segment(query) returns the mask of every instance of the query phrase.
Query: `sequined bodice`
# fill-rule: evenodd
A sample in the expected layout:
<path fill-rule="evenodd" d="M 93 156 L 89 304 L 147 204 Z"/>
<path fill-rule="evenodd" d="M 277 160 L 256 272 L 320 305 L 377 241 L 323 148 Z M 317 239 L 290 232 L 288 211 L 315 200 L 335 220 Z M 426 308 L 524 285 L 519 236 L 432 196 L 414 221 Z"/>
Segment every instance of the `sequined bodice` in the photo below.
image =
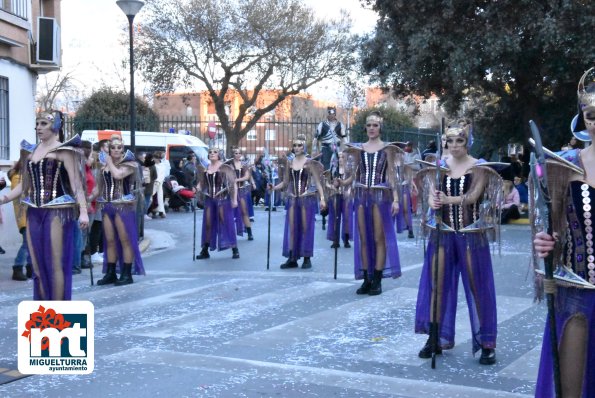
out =
<path fill-rule="evenodd" d="M 304 168 L 297 170 L 290 168 L 290 186 L 289 193 L 294 196 L 302 196 L 308 192 L 309 178 L 309 174 L 308 169 Z"/>
<path fill-rule="evenodd" d="M 103 182 L 104 182 L 103 187 L 102 198 L 107 202 L 122 200 L 125 195 L 129 195 L 132 193 L 130 180 L 132 176 L 129 176 L 123 179 L 114 179 L 110 171 L 106 171 L 104 170 L 102 174 Z"/>
<path fill-rule="evenodd" d="M 442 221 L 455 230 L 459 230 L 468 226 L 478 220 L 478 208 L 477 203 L 466 203 L 463 205 L 459 204 L 449 205 L 444 205 L 442 209 Z M 471 187 L 472 179 L 472 174 L 466 174 L 458 178 L 452 178 L 449 176 L 444 176 L 443 181 L 443 191 L 449 196 L 461 196 L 467 193 Z"/>
<path fill-rule="evenodd" d="M 569 186 L 567 212 L 568 229 L 567 228 L 564 258 L 566 265 L 570 267 L 579 275 L 593 284 L 595 284 L 595 253 L 593 237 L 593 229 L 592 202 L 595 197 L 595 189 L 587 184 L 579 181 L 572 181 Z"/>
<path fill-rule="evenodd" d="M 372 154 L 361 150 L 360 160 L 360 164 L 356 181 L 358 185 L 367 187 L 368 188 L 376 186 L 387 186 L 387 180 L 386 176 L 387 166 L 387 155 L 386 150 L 382 149 Z"/>
<path fill-rule="evenodd" d="M 27 169 L 31 182 L 31 192 L 29 193 L 31 202 L 39 207 L 67 194 L 73 196 L 73 194 L 67 172 L 63 164 L 60 160 L 49 158 L 43 158 L 38 162 L 28 161 Z"/>
<path fill-rule="evenodd" d="M 206 171 L 204 171 L 206 184 L 202 189 L 207 196 L 214 197 L 221 194 L 223 190 L 227 192 L 226 178 L 224 180 L 224 175 L 219 170 L 213 173 L 209 173 Z"/>

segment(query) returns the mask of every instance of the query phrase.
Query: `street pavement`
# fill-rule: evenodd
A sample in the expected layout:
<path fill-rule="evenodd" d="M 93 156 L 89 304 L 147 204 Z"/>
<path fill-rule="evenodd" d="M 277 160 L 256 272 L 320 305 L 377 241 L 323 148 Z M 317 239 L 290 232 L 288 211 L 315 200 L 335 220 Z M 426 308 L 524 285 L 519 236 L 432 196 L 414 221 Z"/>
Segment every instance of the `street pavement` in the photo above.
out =
<path fill-rule="evenodd" d="M 423 241 L 398 235 L 403 277 L 383 282 L 383 293 L 378 296 L 359 296 L 354 293 L 360 283 L 353 279 L 353 249 L 338 248 L 338 278 L 333 278 L 334 254 L 318 219 L 312 270 L 280 270 L 284 217 L 283 211 L 271 212 L 271 238 L 270 267 L 267 271 L 267 229 L 268 213 L 257 207 L 254 228 L 255 241 L 239 238 L 240 260 L 231 260 L 231 251 L 211 252 L 211 259 L 193 261 L 193 213 L 169 213 L 167 218 L 145 222 L 151 244 L 144 257 L 147 276 L 134 276 L 135 283 L 127 286 L 90 286 L 88 269 L 73 278 L 73 300 L 90 300 L 95 306 L 95 371 L 88 375 L 36 375 L 24 377 L 17 372 L 17 304 L 32 297 L 32 283 L 10 281 L 13 251 L 0 257 L 0 384 L 0 397 L 110 397 L 114 396 L 225 397 L 533 397 L 546 307 L 533 303 L 532 281 L 529 275 L 530 232 L 527 225 L 502 226 L 502 253 L 493 252 L 498 309 L 498 331 L 497 364 L 483 367 L 472 355 L 468 311 L 460 288 L 455 347 L 438 357 L 436 370 L 416 355 L 428 336 L 414 334 L 415 305 L 423 256 Z M 197 212 L 197 253 L 199 249 L 201 212 Z M 102 276 L 95 268 L 95 280 Z"/>

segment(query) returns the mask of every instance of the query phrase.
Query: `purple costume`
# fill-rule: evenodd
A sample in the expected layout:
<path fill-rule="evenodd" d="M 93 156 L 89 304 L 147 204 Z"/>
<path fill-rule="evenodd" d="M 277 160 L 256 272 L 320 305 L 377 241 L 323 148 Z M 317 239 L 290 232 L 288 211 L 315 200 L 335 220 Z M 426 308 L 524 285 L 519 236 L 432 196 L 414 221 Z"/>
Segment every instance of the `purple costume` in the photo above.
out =
<path fill-rule="evenodd" d="M 249 180 L 247 181 L 241 181 L 237 183 L 238 206 L 233 209 L 235 220 L 236 231 L 238 236 L 242 236 L 246 228 L 243 219 L 244 214 L 243 213 L 241 203 L 242 199 L 245 203 L 248 217 L 253 216 L 253 208 L 251 196 L 251 186 Z M 248 170 L 248 166 L 244 164 L 240 169 L 235 168 L 234 160 L 232 159 L 226 162 L 235 172 L 236 179 L 243 177 Z"/>
<path fill-rule="evenodd" d="M 478 166 L 480 161 L 459 178 L 452 178 L 447 174 L 442 174 L 443 191 L 448 196 L 462 196 L 465 201 L 457 205 L 444 205 L 442 209 L 442 219 L 440 247 L 444 254 L 440 256 L 438 285 L 436 290 L 439 297 L 437 313 L 441 349 L 451 349 L 455 344 L 455 326 L 459 275 L 462 279 L 470 318 L 472 337 L 472 352 L 477 352 L 480 348 L 491 349 L 496 347 L 497 326 L 496 299 L 489 242 L 497 226 L 488 222 L 498 218 L 493 215 L 501 193 L 501 179 L 491 168 Z M 416 311 L 415 332 L 421 334 L 429 334 L 432 317 L 435 255 L 436 221 L 432 211 L 429 218 L 422 219 L 423 227 L 431 231 L 419 285 Z M 428 182 L 435 178 L 436 168 L 430 168 L 419 171 L 420 180 L 424 181 L 423 197 L 426 201 L 434 185 Z"/>
<path fill-rule="evenodd" d="M 237 247 L 236 228 L 234 220 L 234 211 L 231 200 L 236 194 L 235 172 L 228 164 L 222 164 L 217 172 L 210 173 L 205 169 L 201 167 L 198 174 L 201 193 L 204 197 L 204 204 L 201 243 L 201 247 L 208 246 L 211 251 L 216 249 L 220 251 L 231 248 Z M 208 221 L 210 221 L 210 229 L 209 229 Z"/>
<path fill-rule="evenodd" d="M 286 166 L 284 175 L 286 204 L 286 213 L 282 255 L 292 260 L 302 257 L 313 257 L 315 216 L 318 208 L 317 189 L 316 185 L 320 183 L 320 177 L 322 173 L 322 164 L 315 160 L 307 159 L 302 169 L 294 170 L 291 162 Z"/>
<path fill-rule="evenodd" d="M 595 266 L 592 213 L 591 207 L 595 198 L 595 188 L 582 181 L 584 174 L 580 163 L 578 150 L 572 150 L 561 154 L 564 159 L 580 167 L 574 170 L 561 163 L 548 161 L 548 184 L 552 201 L 552 230 L 558 233 L 563 244 L 556 246 L 553 253 L 554 265 L 558 267 L 554 274 L 557 284 L 555 299 L 555 311 L 557 335 L 559 345 L 563 351 L 562 342 L 565 338 L 566 325 L 573 319 L 585 322 L 587 329 L 587 341 L 585 347 L 585 358 L 581 396 L 585 398 L 595 396 L 595 379 L 591 377 L 595 366 L 595 347 L 591 338 L 595 329 L 595 273 Z M 549 328 L 546 322 L 536 389 L 536 397 L 554 398 L 553 367 Z"/>
<path fill-rule="evenodd" d="M 73 240 L 74 228 L 78 228 L 75 195 L 75 189 L 84 189 L 83 184 L 79 187 L 72 187 L 68 173 L 63 162 L 50 156 L 59 151 L 72 151 L 76 160 L 74 164 L 80 166 L 81 155 L 76 147 L 80 146 L 80 137 L 77 135 L 71 140 L 48 152 L 47 156 L 36 162 L 31 161 L 28 157 L 25 161 L 26 171 L 23 182 L 23 196 L 22 203 L 27 206 L 27 241 L 33 264 L 34 300 L 70 300 L 72 295 Z M 20 144 L 24 151 L 32 154 L 36 147 L 24 141 Z M 82 184 L 83 175 L 81 170 L 80 180 Z"/>
<path fill-rule="evenodd" d="M 326 233 L 327 240 L 339 242 L 342 238 L 347 243 L 353 236 L 353 200 L 350 194 L 351 191 L 349 186 L 340 186 L 336 188 L 332 185 L 333 182 L 330 178 L 326 185 L 327 190 L 328 222 L 327 235 Z M 345 180 L 346 174 L 339 174 L 338 177 L 341 180 Z M 325 174 L 330 173 L 328 170 Z M 339 230 L 336 230 L 336 225 Z"/>
<path fill-rule="evenodd" d="M 347 154 L 347 168 L 351 170 L 353 181 L 352 187 L 354 200 L 353 205 L 355 214 L 354 219 L 354 267 L 355 279 L 363 279 L 362 255 L 366 257 L 369 271 L 374 269 L 376 264 L 376 250 L 373 217 L 374 208 L 378 208 L 381 218 L 386 250 L 386 258 L 383 270 L 382 277 L 389 277 L 396 278 L 401 276 L 400 260 L 392 213 L 393 192 L 396 188 L 396 173 L 398 148 L 388 145 L 375 153 L 368 153 L 358 144 L 352 144 L 343 152 Z M 359 221 L 363 215 L 365 227 L 365 237 L 360 236 Z M 362 254 L 362 238 L 367 242 L 366 252 Z"/>
<path fill-rule="evenodd" d="M 102 216 L 104 221 L 107 217 L 110 221 L 113 231 L 106 231 L 108 226 L 105 220 L 102 224 L 104 231 L 104 236 L 110 232 L 115 233 L 115 241 L 117 254 L 116 267 L 116 272 L 121 272 L 124 263 L 124 259 L 122 241 L 128 241 L 134 256 L 134 269 L 133 273 L 137 275 L 145 275 L 145 271 L 138 243 L 136 220 L 136 215 L 137 197 L 134 191 L 134 186 L 140 186 L 137 173 L 138 169 L 134 156 L 131 151 L 127 151 L 124 157 L 117 167 L 129 167 L 135 171 L 123 179 L 114 179 L 109 170 L 103 170 L 100 176 L 99 184 L 99 196 L 96 202 L 101 205 Z M 120 219 L 124 225 L 126 237 L 120 237 L 116 224 L 116 219 Z M 103 272 L 106 273 L 108 269 L 108 254 L 104 255 Z M 104 253 L 107 253 L 107 246 L 108 240 L 103 238 L 103 247 Z"/>

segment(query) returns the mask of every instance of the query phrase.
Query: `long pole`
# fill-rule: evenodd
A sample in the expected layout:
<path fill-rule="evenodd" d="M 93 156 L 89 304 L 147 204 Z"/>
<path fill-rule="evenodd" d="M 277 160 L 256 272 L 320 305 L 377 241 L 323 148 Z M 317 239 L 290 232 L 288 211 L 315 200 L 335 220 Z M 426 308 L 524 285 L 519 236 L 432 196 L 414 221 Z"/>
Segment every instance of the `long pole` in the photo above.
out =
<path fill-rule="evenodd" d="M 195 261 L 196 257 L 196 207 L 197 203 L 196 196 L 192 198 L 193 219 L 193 250 L 192 261 Z"/>
<path fill-rule="evenodd" d="M 432 294 L 433 298 L 432 305 L 432 315 L 430 325 L 430 340 L 432 355 L 431 366 L 432 370 L 436 368 L 436 357 L 440 339 L 439 336 L 438 311 L 438 300 L 439 296 L 438 287 L 438 281 L 440 261 L 440 250 L 442 215 L 442 208 L 435 210 L 435 222 L 436 226 L 434 246 L 434 262 Z M 441 192 L 442 178 L 440 171 L 441 155 L 441 146 L 436 157 L 436 166 L 435 189 Z M 441 128 L 441 132 L 443 132 L 445 122 L 442 118 Z M 437 142 L 440 142 L 441 137 L 437 137 Z"/>
<path fill-rule="evenodd" d="M 335 231 L 334 242 L 334 279 L 337 280 L 338 256 L 338 250 L 340 238 L 340 226 L 339 219 L 340 215 L 338 205 L 338 199 L 339 193 L 337 192 L 334 197 L 334 209 L 335 213 L 334 224 Z"/>
<path fill-rule="evenodd" d="M 135 99 L 134 78 L 134 64 L 133 41 L 133 25 L 134 15 L 127 15 L 129 23 L 129 41 L 130 63 L 130 128 L 131 150 L 134 154 L 136 152 L 135 141 L 136 117 Z"/>
<path fill-rule="evenodd" d="M 546 300 L 548 309 L 547 320 L 550 336 L 550 347 L 552 359 L 552 366 L 555 391 L 555 396 L 558 398 L 562 397 L 561 378 L 558 345 L 558 341 L 555 310 L 555 282 L 553 274 L 554 268 L 554 261 L 553 254 L 549 253 L 544 262 Z M 533 138 L 535 143 L 534 147 L 535 157 L 535 166 L 532 172 L 536 181 L 536 187 L 540 192 L 540 204 L 545 205 L 545 209 L 540 209 L 540 211 L 545 210 L 545 215 L 542 216 L 547 224 L 545 229 L 548 235 L 553 236 L 551 198 L 549 194 L 547 174 L 547 167 L 545 159 L 545 153 L 541 138 L 540 132 L 534 121 L 530 120 L 530 125 Z"/>

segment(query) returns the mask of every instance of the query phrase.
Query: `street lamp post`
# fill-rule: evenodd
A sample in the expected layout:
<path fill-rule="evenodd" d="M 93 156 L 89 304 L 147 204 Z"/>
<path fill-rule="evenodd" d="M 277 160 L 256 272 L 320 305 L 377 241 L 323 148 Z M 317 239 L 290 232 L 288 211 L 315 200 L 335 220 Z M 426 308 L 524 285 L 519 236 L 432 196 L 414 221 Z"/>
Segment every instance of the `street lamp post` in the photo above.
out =
<path fill-rule="evenodd" d="M 135 104 L 134 83 L 134 67 L 133 44 L 133 21 L 135 16 L 144 5 L 144 1 L 136 0 L 119 0 L 115 2 L 127 16 L 129 23 L 129 41 L 130 63 L 130 128 L 131 150 L 134 154 L 136 148 L 135 147 L 136 112 Z"/>

